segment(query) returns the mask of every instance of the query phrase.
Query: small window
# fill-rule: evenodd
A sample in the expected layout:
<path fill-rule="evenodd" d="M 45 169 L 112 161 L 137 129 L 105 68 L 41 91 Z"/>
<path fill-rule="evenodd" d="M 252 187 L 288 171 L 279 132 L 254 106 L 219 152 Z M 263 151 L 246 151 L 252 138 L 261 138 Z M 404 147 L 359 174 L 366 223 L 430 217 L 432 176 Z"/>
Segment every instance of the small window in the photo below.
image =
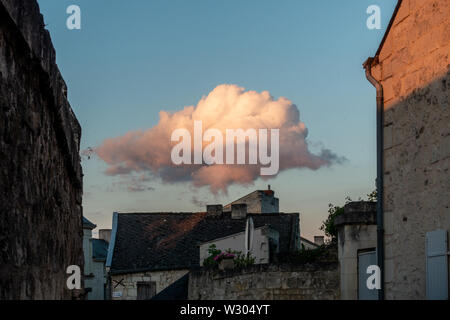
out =
<path fill-rule="evenodd" d="M 156 282 L 137 282 L 137 300 L 149 300 L 156 295 Z"/>

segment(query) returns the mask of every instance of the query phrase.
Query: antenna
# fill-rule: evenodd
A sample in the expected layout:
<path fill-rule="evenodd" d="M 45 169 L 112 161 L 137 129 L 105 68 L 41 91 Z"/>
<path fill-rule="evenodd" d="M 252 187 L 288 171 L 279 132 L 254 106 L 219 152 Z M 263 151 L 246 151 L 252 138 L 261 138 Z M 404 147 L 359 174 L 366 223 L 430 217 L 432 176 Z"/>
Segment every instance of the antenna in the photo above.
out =
<path fill-rule="evenodd" d="M 248 217 L 246 221 L 245 240 L 245 253 L 247 257 L 250 253 L 251 253 L 253 245 L 254 227 L 254 225 L 252 217 Z"/>

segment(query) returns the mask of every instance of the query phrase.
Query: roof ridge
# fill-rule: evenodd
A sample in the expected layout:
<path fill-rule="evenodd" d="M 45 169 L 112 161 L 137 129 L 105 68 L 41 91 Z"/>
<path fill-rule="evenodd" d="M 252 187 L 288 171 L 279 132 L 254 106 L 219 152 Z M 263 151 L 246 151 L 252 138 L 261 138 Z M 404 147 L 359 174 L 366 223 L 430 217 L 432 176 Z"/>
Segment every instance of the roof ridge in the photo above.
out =
<path fill-rule="evenodd" d="M 286 215 L 299 214 L 299 212 L 275 212 L 271 213 L 267 212 L 263 213 L 254 212 L 256 213 L 248 212 L 247 213 L 247 214 L 252 215 L 260 215 L 269 216 L 282 215 Z"/>
<path fill-rule="evenodd" d="M 270 191 L 267 189 L 257 189 L 237 199 L 230 202 L 223 206 L 223 207 L 227 207 L 232 205 L 233 203 L 241 200 L 256 192 L 263 192 Z M 271 190 L 269 190 L 273 192 L 275 191 Z"/>
<path fill-rule="evenodd" d="M 398 12 L 402 4 L 402 1 L 404 0 L 397 0 L 397 3 L 392 15 L 385 32 L 381 41 L 379 45 L 375 54 L 375 57 L 379 56 L 386 40 L 390 32 Z"/>
<path fill-rule="evenodd" d="M 131 215 L 150 214 L 177 214 L 181 215 L 182 214 L 186 215 L 193 214 L 198 214 L 207 213 L 203 211 L 195 212 L 160 212 L 156 211 L 154 212 L 116 212 L 120 215 Z"/>

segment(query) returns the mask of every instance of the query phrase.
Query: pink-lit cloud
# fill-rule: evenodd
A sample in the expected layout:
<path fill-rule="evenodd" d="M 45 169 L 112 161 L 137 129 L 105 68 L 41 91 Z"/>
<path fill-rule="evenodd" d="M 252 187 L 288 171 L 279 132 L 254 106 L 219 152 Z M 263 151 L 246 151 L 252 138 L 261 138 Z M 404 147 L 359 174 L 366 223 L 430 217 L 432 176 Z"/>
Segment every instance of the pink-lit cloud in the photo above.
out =
<path fill-rule="evenodd" d="M 260 92 L 246 91 L 240 86 L 223 84 L 218 86 L 198 102 L 197 106 L 187 106 L 182 110 L 172 113 L 160 111 L 158 124 L 147 130 L 141 130 L 129 132 L 120 137 L 107 139 L 99 146 L 93 149 L 94 153 L 109 165 L 105 174 L 112 175 L 124 175 L 138 173 L 144 173 L 160 178 L 167 183 L 190 182 L 196 187 L 209 186 L 212 192 L 227 191 L 227 187 L 233 184 L 250 185 L 260 177 L 260 165 L 187 165 L 175 166 L 171 160 L 171 151 L 176 142 L 171 142 L 171 134 L 175 129 L 184 128 L 190 131 L 193 137 L 193 125 L 195 120 L 202 120 L 203 132 L 210 128 L 214 128 L 220 130 L 225 138 L 225 129 L 279 129 L 280 172 L 292 168 L 308 168 L 314 170 L 345 160 L 327 149 L 323 149 L 321 153 L 315 154 L 309 151 L 306 139 L 308 131 L 304 123 L 300 121 L 300 114 L 296 105 L 284 97 L 275 100 L 267 91 Z"/>

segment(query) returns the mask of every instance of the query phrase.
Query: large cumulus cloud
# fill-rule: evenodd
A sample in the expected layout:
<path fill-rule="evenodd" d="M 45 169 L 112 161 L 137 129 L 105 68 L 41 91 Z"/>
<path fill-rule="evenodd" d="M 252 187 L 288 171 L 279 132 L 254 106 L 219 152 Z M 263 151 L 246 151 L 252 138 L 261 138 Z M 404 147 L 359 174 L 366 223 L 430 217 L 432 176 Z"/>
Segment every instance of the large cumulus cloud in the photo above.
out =
<path fill-rule="evenodd" d="M 301 168 L 305 167 L 314 170 L 343 160 L 328 149 L 323 150 L 317 155 L 309 151 L 306 139 L 308 131 L 304 123 L 300 121 L 300 115 L 297 106 L 283 96 L 275 100 L 268 91 L 259 92 L 247 91 L 240 86 L 223 84 L 218 86 L 198 102 L 197 106 L 189 106 L 177 112 L 172 113 L 160 111 L 159 115 L 160 119 L 157 125 L 145 131 L 132 131 L 122 136 L 108 139 L 92 150 L 109 165 L 106 174 L 111 175 L 120 175 L 146 172 L 160 178 L 165 182 L 173 183 L 182 182 L 191 182 L 195 187 L 209 186 L 212 192 L 226 191 L 228 186 L 232 184 L 250 185 L 260 177 L 260 165 L 187 165 L 175 166 L 171 160 L 171 151 L 176 142 L 171 142 L 171 134 L 175 129 L 184 128 L 188 129 L 193 137 L 193 125 L 195 120 L 202 120 L 203 132 L 209 128 L 214 128 L 220 130 L 225 138 L 225 129 L 279 129 L 280 172 L 292 168 Z"/>

